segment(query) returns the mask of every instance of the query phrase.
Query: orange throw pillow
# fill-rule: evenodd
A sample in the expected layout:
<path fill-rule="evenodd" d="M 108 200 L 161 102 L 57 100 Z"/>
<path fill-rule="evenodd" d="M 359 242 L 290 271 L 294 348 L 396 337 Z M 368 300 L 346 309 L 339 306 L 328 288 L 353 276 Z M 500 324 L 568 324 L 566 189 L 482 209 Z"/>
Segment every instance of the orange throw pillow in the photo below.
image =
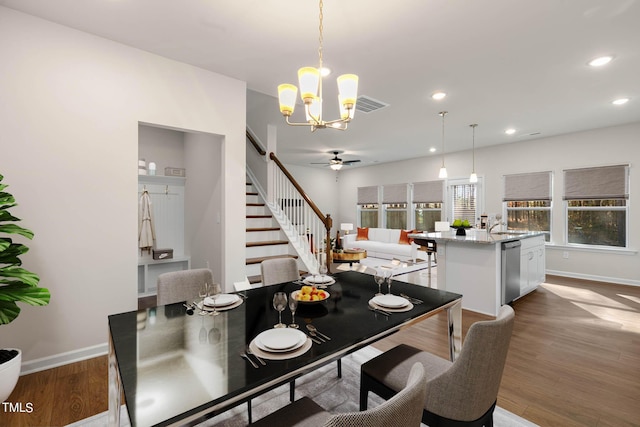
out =
<path fill-rule="evenodd" d="M 357 230 L 357 234 L 356 241 L 363 240 L 369 240 L 368 238 L 368 234 L 369 228 L 362 228 L 358 227 Z"/>
<path fill-rule="evenodd" d="M 403 244 L 408 245 L 413 242 L 413 239 L 409 238 L 407 234 L 412 234 L 416 231 L 414 230 L 400 230 L 399 244 Z"/>

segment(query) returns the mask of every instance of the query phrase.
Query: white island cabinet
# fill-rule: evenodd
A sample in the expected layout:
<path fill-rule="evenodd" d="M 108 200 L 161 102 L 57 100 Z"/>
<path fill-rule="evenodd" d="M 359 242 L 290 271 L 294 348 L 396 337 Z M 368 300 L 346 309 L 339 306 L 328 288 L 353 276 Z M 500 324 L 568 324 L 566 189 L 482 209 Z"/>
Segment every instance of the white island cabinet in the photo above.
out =
<path fill-rule="evenodd" d="M 426 240 L 434 240 L 437 244 L 437 288 L 462 294 L 462 308 L 489 315 L 496 316 L 502 304 L 503 286 L 502 243 L 520 240 L 520 263 L 519 267 L 520 287 L 519 297 L 534 290 L 544 281 L 545 270 L 545 257 L 544 234 L 540 232 L 511 232 L 489 233 L 483 230 L 470 229 L 465 236 L 457 236 L 455 231 L 430 233 L 410 234 L 409 237 Z"/>

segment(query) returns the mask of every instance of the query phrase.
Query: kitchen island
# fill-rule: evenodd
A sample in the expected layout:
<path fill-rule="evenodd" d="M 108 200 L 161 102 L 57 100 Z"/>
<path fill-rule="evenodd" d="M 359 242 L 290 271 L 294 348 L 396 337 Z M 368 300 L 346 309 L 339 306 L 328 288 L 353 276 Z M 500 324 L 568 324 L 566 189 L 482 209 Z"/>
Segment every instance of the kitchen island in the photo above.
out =
<path fill-rule="evenodd" d="M 500 306 L 521 297 L 534 290 L 545 280 L 545 241 L 543 232 L 517 232 L 513 231 L 489 233 L 485 230 L 468 229 L 465 236 L 456 235 L 456 230 L 431 233 L 416 233 L 408 235 L 418 244 L 426 240 L 436 241 L 438 261 L 437 289 L 463 294 L 462 308 L 496 317 Z"/>

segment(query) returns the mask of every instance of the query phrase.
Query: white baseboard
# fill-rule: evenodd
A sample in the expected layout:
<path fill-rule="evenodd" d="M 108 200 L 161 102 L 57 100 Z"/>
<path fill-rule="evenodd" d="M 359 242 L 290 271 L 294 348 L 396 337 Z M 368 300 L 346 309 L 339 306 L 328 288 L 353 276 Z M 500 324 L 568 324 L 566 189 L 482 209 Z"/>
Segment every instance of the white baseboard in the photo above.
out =
<path fill-rule="evenodd" d="M 596 281 L 611 283 L 634 286 L 640 286 L 640 280 L 625 279 L 585 274 L 547 269 L 546 274 L 580 279 Z"/>
<path fill-rule="evenodd" d="M 24 375 L 40 371 L 57 367 L 68 364 L 108 354 L 108 343 L 104 343 L 93 346 L 41 358 L 25 362 L 23 361 L 21 368 L 21 375 Z"/>

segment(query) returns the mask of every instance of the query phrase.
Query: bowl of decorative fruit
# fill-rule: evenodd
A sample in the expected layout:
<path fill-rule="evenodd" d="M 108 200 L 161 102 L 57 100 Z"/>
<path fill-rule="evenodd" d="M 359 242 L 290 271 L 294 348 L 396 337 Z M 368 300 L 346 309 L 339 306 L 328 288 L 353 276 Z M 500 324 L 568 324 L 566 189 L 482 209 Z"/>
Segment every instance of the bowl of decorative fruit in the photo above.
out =
<path fill-rule="evenodd" d="M 466 234 L 465 228 L 466 229 L 472 228 L 472 227 L 468 220 L 463 220 L 457 219 L 451 224 L 451 228 L 453 228 L 457 230 L 456 235 L 463 236 L 467 235 Z"/>
<path fill-rule="evenodd" d="M 318 303 L 324 301 L 329 298 L 330 294 L 326 291 L 318 288 L 314 286 L 302 286 L 300 290 L 295 291 L 290 295 L 300 303 L 307 304 L 313 304 Z"/>

